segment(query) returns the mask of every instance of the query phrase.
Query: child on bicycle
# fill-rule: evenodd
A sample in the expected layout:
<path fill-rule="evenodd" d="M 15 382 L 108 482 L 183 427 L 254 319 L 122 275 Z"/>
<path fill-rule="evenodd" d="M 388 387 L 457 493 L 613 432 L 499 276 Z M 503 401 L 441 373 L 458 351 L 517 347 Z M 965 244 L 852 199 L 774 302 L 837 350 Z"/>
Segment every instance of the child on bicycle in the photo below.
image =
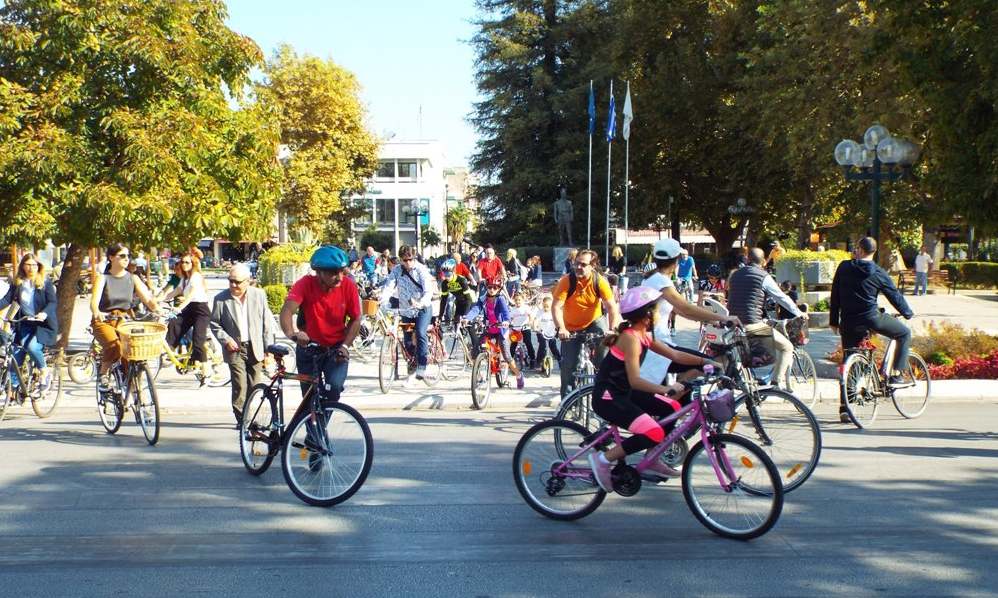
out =
<path fill-rule="evenodd" d="M 641 362 L 649 349 L 680 364 L 700 367 L 713 363 L 699 355 L 680 351 L 654 339 L 652 332 L 656 323 L 661 292 L 650 287 L 640 286 L 628 290 L 621 300 L 620 307 L 623 321 L 615 332 L 602 341 L 609 349 L 596 374 L 592 396 L 593 409 L 603 419 L 635 434 L 604 453 L 589 455 L 589 461 L 598 484 L 606 492 L 612 491 L 611 463 L 628 455 L 654 447 L 665 439 L 667 432 L 656 420 L 676 412 L 684 405 L 679 398 L 687 392 L 681 382 L 668 387 L 643 379 L 640 374 Z M 679 476 L 679 472 L 656 459 L 650 463 L 644 473 L 663 478 Z M 676 393 L 674 397 L 667 396 L 670 390 Z"/>
<path fill-rule="evenodd" d="M 511 343 L 511 353 L 515 355 L 520 342 L 523 342 L 526 348 L 528 359 L 525 363 L 532 364 L 536 359 L 534 347 L 532 341 L 532 333 L 531 329 L 532 311 L 528 305 L 526 305 L 524 292 L 522 290 L 514 295 L 513 300 L 513 305 L 510 309 L 511 320 L 510 326 L 513 331 L 519 332 L 522 340 Z"/>
<path fill-rule="evenodd" d="M 511 318 L 510 311 L 505 299 L 500 294 L 503 288 L 502 280 L 498 278 L 488 279 L 486 287 L 486 292 L 470 310 L 462 317 L 462 321 L 471 321 L 483 314 L 486 327 L 485 333 L 491 336 L 501 348 L 503 357 L 516 378 L 518 389 L 524 389 L 524 381 L 522 373 L 518 369 L 510 351 L 509 332 Z"/>

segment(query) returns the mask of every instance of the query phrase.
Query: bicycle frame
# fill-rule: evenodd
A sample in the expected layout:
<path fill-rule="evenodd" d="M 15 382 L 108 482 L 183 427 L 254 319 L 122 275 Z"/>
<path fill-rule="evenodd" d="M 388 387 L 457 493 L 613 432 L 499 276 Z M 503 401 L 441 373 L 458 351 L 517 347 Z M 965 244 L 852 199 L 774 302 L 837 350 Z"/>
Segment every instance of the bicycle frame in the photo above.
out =
<path fill-rule="evenodd" d="M 639 474 L 645 470 L 650 463 L 656 460 L 689 431 L 699 425 L 701 441 L 706 447 L 712 447 L 712 437 L 719 432 L 716 428 L 722 425 L 708 420 L 704 413 L 703 396 L 698 385 L 705 382 L 704 377 L 691 382 L 695 387 L 690 392 L 695 394 L 694 399 L 687 405 L 671 415 L 658 420 L 659 425 L 665 426 L 674 422 L 679 422 L 663 441 L 646 454 L 634 468 Z M 588 440 L 582 448 L 552 470 L 553 473 L 576 479 L 588 479 L 591 475 L 591 470 L 585 460 L 580 461 L 586 465 L 572 466 L 567 465 L 581 459 L 584 454 L 605 444 L 612 437 L 615 444 L 620 444 L 623 439 L 617 426 L 611 425 L 597 432 L 593 440 Z M 733 478 L 731 464 L 726 460 L 720 464 L 713 451 L 707 452 L 720 485 L 726 492 L 730 491 L 738 480 Z M 626 464 L 626 457 L 620 461 Z"/>

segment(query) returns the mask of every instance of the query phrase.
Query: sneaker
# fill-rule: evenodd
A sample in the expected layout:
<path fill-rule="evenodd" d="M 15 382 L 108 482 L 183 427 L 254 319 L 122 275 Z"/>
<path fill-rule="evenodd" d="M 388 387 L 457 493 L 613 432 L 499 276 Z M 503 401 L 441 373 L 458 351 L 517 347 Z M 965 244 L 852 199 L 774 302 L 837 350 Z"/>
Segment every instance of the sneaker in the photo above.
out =
<path fill-rule="evenodd" d="M 517 389 L 521 390 L 523 389 L 525 384 L 524 379 L 522 372 L 516 377 L 516 379 Z"/>
<path fill-rule="evenodd" d="M 844 411 L 840 411 L 839 416 L 839 421 L 842 423 L 851 423 L 851 419 L 848 413 Z"/>
<path fill-rule="evenodd" d="M 649 462 L 642 473 L 663 479 L 679 477 L 681 473 L 657 459 Z"/>
<path fill-rule="evenodd" d="M 106 375 L 99 376 L 98 387 L 99 392 L 109 392 L 111 388 L 110 376 Z"/>
<path fill-rule="evenodd" d="M 420 381 L 424 379 L 426 371 L 425 366 L 418 366 L 415 371 L 415 379 Z"/>
<path fill-rule="evenodd" d="M 403 388 L 411 388 L 415 382 L 416 377 L 416 373 L 409 373 L 406 380 L 403 384 Z"/>
<path fill-rule="evenodd" d="M 587 457 L 595 480 L 599 486 L 603 491 L 608 493 L 613 491 L 611 472 L 611 464 L 601 458 L 601 453 L 593 452 Z"/>
<path fill-rule="evenodd" d="M 891 376 L 887 384 L 892 387 L 901 387 L 911 385 L 913 384 L 909 378 L 902 374 Z"/>
<path fill-rule="evenodd" d="M 41 394 L 45 394 L 50 389 L 53 379 L 53 373 L 51 369 L 42 376 L 39 389 Z"/>

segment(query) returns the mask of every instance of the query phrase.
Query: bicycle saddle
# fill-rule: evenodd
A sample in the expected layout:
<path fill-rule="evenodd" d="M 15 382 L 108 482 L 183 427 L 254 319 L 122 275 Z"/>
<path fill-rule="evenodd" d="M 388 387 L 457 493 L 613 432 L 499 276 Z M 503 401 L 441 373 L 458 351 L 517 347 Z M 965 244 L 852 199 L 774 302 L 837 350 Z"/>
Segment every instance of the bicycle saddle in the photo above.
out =
<path fill-rule="evenodd" d="M 266 351 L 269 353 L 279 356 L 286 356 L 290 353 L 290 349 L 286 346 L 275 344 L 267 346 Z"/>

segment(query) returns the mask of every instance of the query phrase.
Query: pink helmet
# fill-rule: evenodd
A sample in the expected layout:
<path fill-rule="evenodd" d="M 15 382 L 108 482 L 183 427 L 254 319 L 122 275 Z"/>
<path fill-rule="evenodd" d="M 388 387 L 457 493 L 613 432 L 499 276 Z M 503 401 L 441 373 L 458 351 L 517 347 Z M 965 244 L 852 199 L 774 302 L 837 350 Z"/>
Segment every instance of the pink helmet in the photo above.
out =
<path fill-rule="evenodd" d="M 661 298 L 661 292 L 653 288 L 645 286 L 637 286 L 626 291 L 620 302 L 620 311 L 623 315 L 635 312 L 648 305 L 653 303 Z"/>

